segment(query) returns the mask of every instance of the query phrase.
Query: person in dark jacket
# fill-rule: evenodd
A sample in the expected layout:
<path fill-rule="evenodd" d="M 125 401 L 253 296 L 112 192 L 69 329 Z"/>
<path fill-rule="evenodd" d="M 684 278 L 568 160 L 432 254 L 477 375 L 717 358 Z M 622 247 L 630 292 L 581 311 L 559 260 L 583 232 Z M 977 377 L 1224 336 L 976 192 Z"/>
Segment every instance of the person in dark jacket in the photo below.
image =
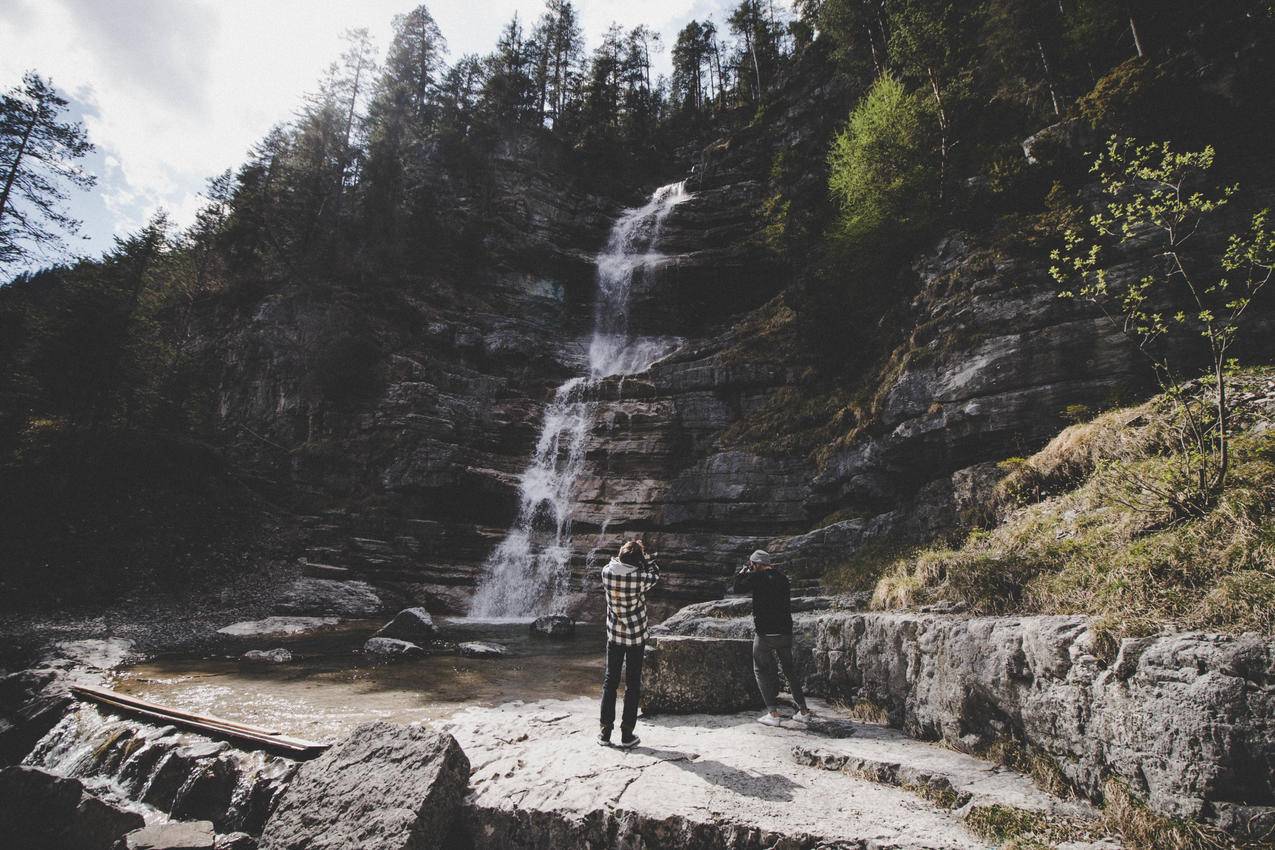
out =
<path fill-rule="evenodd" d="M 808 722 L 812 716 L 805 700 L 797 674 L 792 651 L 793 629 L 789 580 L 782 572 L 774 568 L 769 553 L 758 549 L 736 575 L 734 585 L 735 592 L 752 592 L 755 633 L 753 648 L 754 674 L 768 711 L 757 720 L 765 725 L 778 726 L 782 719 L 778 706 L 779 681 L 776 666 L 776 657 L 790 688 L 793 699 L 799 710 L 792 718 L 799 722 Z"/>

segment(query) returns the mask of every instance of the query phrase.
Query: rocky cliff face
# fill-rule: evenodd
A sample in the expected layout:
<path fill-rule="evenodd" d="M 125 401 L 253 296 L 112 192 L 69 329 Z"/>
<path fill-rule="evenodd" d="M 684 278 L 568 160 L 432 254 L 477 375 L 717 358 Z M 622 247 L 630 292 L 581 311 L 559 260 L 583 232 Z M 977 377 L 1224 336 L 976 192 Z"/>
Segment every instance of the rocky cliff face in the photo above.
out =
<path fill-rule="evenodd" d="M 1058 299 L 1041 260 L 1030 251 L 1009 252 L 971 234 L 951 232 L 915 262 L 911 272 L 916 294 L 895 335 L 897 346 L 883 367 L 861 379 L 868 395 L 857 419 L 812 454 L 781 452 L 724 436 L 804 383 L 809 367 L 792 342 L 796 324 L 787 302 L 794 277 L 769 248 L 762 209 L 787 148 L 817 162 L 848 96 L 842 83 L 804 80 L 797 74 L 787 83 L 806 93 L 786 109 L 714 143 L 698 155 L 687 186 L 695 195 L 669 213 L 658 249 L 668 255 L 633 291 L 631 331 L 681 338 L 680 348 L 641 374 L 607 380 L 595 389 L 596 414 L 576 495 L 571 613 L 600 616 L 592 574 L 601 550 L 612 548 L 623 534 L 642 534 L 661 555 L 666 578 L 656 597 L 657 615 L 693 600 L 717 597 L 742 554 L 770 546 L 790 568 L 814 571 L 847 558 L 863 541 L 884 535 L 926 539 L 958 524 L 998 473 L 992 462 L 1037 449 L 1063 426 L 1069 405 L 1101 408 L 1149 389 L 1148 375 L 1126 339 L 1091 308 Z M 248 479 L 300 513 L 307 560 L 351 568 L 362 578 L 437 610 L 463 611 L 483 565 L 515 515 L 518 483 L 553 388 L 582 369 L 592 314 L 594 257 L 622 201 L 592 195 L 571 179 L 569 156 L 550 142 L 517 136 L 495 147 L 495 176 L 480 207 L 457 185 L 440 185 L 440 196 L 456 198 L 455 218 L 487 217 L 485 252 L 476 264 L 421 269 L 411 280 L 379 281 L 362 290 L 291 287 L 242 303 L 218 305 L 201 316 L 198 331 L 210 433 Z M 806 189 L 822 186 L 822 174 L 783 178 Z M 793 216 L 817 220 L 816 211 L 797 208 Z"/>

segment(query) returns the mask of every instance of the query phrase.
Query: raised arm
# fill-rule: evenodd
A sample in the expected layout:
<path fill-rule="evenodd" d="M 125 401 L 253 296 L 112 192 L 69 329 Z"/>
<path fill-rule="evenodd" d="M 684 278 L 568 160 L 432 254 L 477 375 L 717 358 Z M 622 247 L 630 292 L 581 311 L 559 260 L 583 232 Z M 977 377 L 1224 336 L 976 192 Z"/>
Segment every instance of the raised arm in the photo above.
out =
<path fill-rule="evenodd" d="M 645 568 L 642 573 L 642 586 L 643 592 L 651 590 L 658 582 L 660 578 L 660 567 L 653 561 L 648 561 Z"/>
<path fill-rule="evenodd" d="M 751 592 L 752 586 L 753 573 L 748 567 L 744 567 L 741 571 L 737 572 L 734 578 L 733 587 L 733 592 L 738 593 Z"/>

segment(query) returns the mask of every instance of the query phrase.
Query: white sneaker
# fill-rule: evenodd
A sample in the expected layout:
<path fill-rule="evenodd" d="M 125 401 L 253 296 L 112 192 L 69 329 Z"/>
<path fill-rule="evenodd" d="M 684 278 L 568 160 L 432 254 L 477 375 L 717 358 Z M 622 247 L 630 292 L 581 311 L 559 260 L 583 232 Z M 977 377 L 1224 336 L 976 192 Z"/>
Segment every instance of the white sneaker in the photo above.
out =
<path fill-rule="evenodd" d="M 810 722 L 814 717 L 813 713 L 808 710 L 800 710 L 793 715 L 793 720 L 804 724 Z"/>
<path fill-rule="evenodd" d="M 767 712 L 758 718 L 758 722 L 764 725 L 776 727 L 781 725 L 782 718 Z"/>

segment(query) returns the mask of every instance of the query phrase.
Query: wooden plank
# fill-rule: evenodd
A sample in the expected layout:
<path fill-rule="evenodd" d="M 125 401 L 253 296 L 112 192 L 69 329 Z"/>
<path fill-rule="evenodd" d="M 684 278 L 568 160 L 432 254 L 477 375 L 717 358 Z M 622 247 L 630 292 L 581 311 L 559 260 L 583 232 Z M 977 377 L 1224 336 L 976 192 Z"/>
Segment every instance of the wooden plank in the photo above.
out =
<path fill-rule="evenodd" d="M 113 710 L 202 733 L 211 737 L 228 739 L 255 749 L 263 749 L 301 760 L 312 758 L 324 752 L 331 745 L 287 736 L 277 731 L 264 729 L 209 715 L 201 715 L 150 702 L 128 695 L 101 688 L 77 685 L 71 688 L 73 695 Z"/>

